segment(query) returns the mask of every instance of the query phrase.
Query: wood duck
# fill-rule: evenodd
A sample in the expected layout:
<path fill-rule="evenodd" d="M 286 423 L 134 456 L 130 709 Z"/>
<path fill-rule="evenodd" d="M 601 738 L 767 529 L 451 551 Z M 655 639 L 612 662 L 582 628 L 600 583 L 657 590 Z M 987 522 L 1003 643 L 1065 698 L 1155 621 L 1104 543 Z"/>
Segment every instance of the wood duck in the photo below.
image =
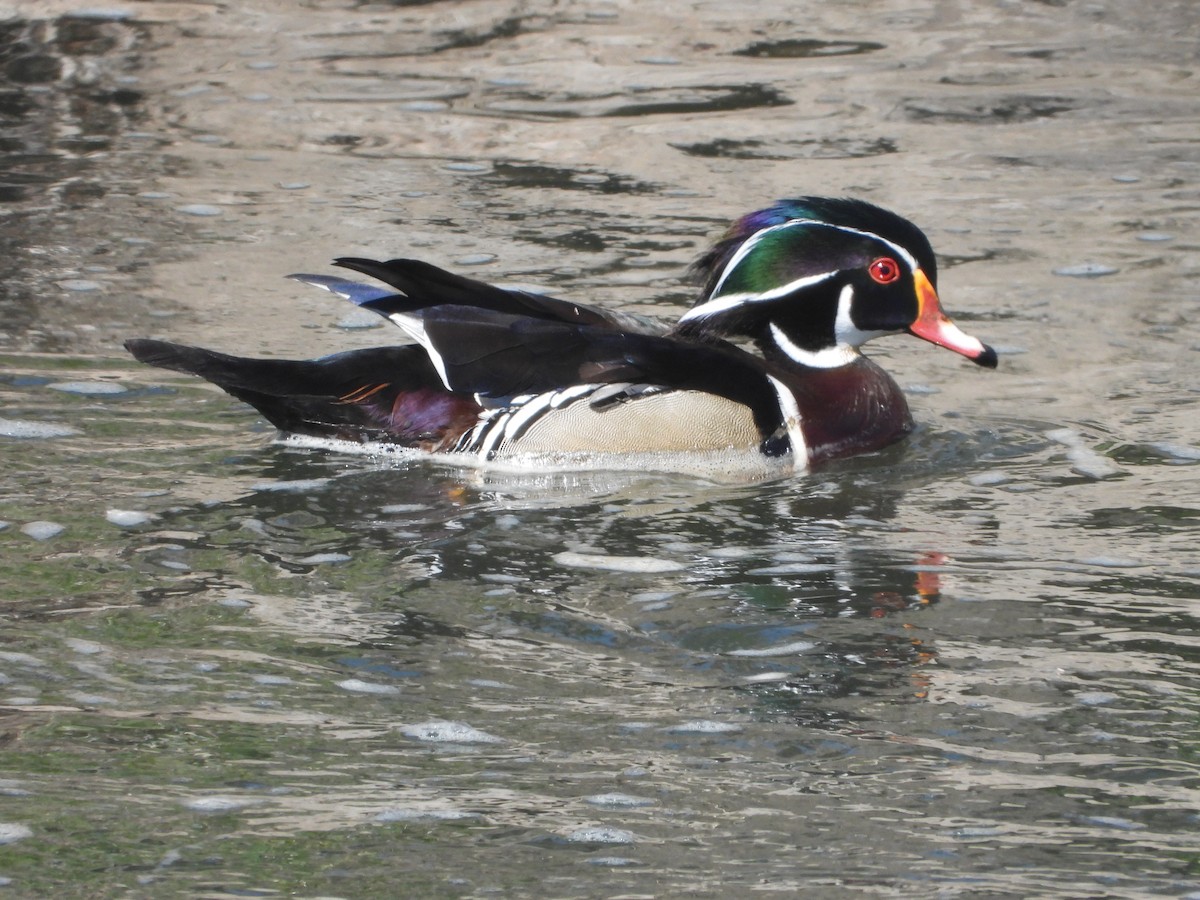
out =
<path fill-rule="evenodd" d="M 892 377 L 858 350 L 867 340 L 904 331 L 991 368 L 997 365 L 996 351 L 960 330 L 943 312 L 936 290 L 936 261 L 927 237 L 907 219 L 861 200 L 807 197 L 783 201 L 739 219 L 692 268 L 704 283 L 698 301 L 673 324 L 475 281 L 415 260 L 336 259 L 334 264 L 370 276 L 389 288 L 320 275 L 290 276 L 344 297 L 393 321 L 416 343 L 350 351 L 312 360 L 249 359 L 155 340 L 129 340 L 125 346 L 141 362 L 201 376 L 254 407 L 284 433 L 383 443 L 498 462 L 517 459 L 599 459 L 616 466 L 626 454 L 741 452 L 797 470 L 822 462 L 880 449 L 902 438 L 914 426 L 904 395 Z"/>

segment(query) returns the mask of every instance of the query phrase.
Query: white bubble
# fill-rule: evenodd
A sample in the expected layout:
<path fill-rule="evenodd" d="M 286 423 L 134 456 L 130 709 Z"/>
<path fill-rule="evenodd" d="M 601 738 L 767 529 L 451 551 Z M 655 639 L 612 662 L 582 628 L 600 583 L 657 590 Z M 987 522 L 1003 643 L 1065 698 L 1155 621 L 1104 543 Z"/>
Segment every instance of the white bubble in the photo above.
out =
<path fill-rule="evenodd" d="M 225 812 L 236 811 L 260 802 L 254 799 L 223 796 L 209 796 L 185 800 L 183 804 L 186 808 L 200 812 Z"/>
<path fill-rule="evenodd" d="M 117 383 L 101 381 L 95 382 L 71 381 L 73 382 L 61 382 L 45 385 L 49 389 L 90 396 L 113 395 L 127 392 L 127 388 Z"/>
<path fill-rule="evenodd" d="M 1075 694 L 1076 702 L 1088 706 L 1097 706 L 1106 705 L 1114 702 L 1119 699 L 1118 695 L 1109 692 L 1097 691 L 1081 692 Z"/>
<path fill-rule="evenodd" d="M 0 823 L 0 844 L 9 844 L 32 836 L 34 831 L 28 826 L 23 824 L 13 823 Z"/>
<path fill-rule="evenodd" d="M 177 207 L 177 211 L 188 215 L 202 217 L 212 217 L 222 215 L 223 211 L 220 207 L 206 204 L 189 204 Z"/>
<path fill-rule="evenodd" d="M 356 693 L 383 695 L 394 695 L 400 693 L 399 687 L 392 685 L 368 682 L 357 679 L 347 679 L 337 683 L 337 686 L 344 690 Z"/>
<path fill-rule="evenodd" d="M 742 731 L 741 726 L 731 723 L 726 723 L 709 720 L 697 720 L 676 725 L 669 729 L 672 733 L 714 734 L 735 733 Z"/>
<path fill-rule="evenodd" d="M 298 560 L 299 563 L 306 564 L 325 564 L 347 562 L 353 558 L 348 554 L 335 552 L 325 552 L 311 555 Z"/>
<path fill-rule="evenodd" d="M 84 279 L 67 279 L 57 282 L 57 285 L 65 290 L 72 292 L 91 292 L 100 290 L 103 286 L 100 282 Z"/>
<path fill-rule="evenodd" d="M 1083 278 L 1093 278 L 1111 275 L 1119 272 L 1119 268 L 1097 263 L 1081 263 L 1057 268 L 1053 270 L 1053 274 L 1061 276 Z"/>
<path fill-rule="evenodd" d="M 424 809 L 414 808 L 395 808 L 382 811 L 375 817 L 375 821 L 383 823 L 394 822 L 427 821 L 452 821 L 479 817 L 477 813 L 451 808 Z"/>
<path fill-rule="evenodd" d="M 105 514 L 106 520 L 112 524 L 122 527 L 133 527 L 148 523 L 155 518 L 153 514 L 139 511 L 115 509 L 108 509 Z"/>
<path fill-rule="evenodd" d="M 46 521 L 35 521 L 23 525 L 20 530 L 26 535 L 36 540 L 46 540 L 54 537 L 65 531 L 65 526 L 54 522 Z"/>
<path fill-rule="evenodd" d="M 101 653 L 106 649 L 103 645 L 97 642 L 78 638 L 67 638 L 64 642 L 67 647 L 77 653 L 85 655 L 93 655 Z"/>
<path fill-rule="evenodd" d="M 80 433 L 77 429 L 64 425 L 26 420 L 0 418 L 0 437 L 23 438 L 21 439 L 61 437 L 76 435 Z"/>
<path fill-rule="evenodd" d="M 461 722 L 443 721 L 431 721 L 410 725 L 402 726 L 400 730 L 405 736 L 422 741 L 436 743 L 503 743 L 502 739 Z"/>
<path fill-rule="evenodd" d="M 804 641 L 798 641 L 777 646 L 758 648 L 745 648 L 728 651 L 727 655 L 745 657 L 762 657 L 783 656 L 804 653 L 811 650 L 816 646 L 812 642 Z"/>
<path fill-rule="evenodd" d="M 267 674 L 258 674 L 252 676 L 252 680 L 258 684 L 269 685 L 284 685 L 292 683 L 292 679 L 287 676 Z"/>
<path fill-rule="evenodd" d="M 571 842 L 588 843 L 629 844 L 635 841 L 634 833 L 621 829 L 606 827 L 592 827 L 577 830 L 569 834 L 566 839 Z"/>
<path fill-rule="evenodd" d="M 633 573 L 662 573 L 684 570 L 686 564 L 661 558 L 606 555 L 565 551 L 554 555 L 553 560 L 561 565 L 573 567 L 592 568 Z"/>
<path fill-rule="evenodd" d="M 594 806 L 612 808 L 637 808 L 655 805 L 655 801 L 617 792 L 612 792 L 603 794 L 593 795 L 585 798 L 585 802 Z"/>
<path fill-rule="evenodd" d="M 251 487 L 252 490 L 259 491 L 304 492 L 321 489 L 328 485 L 330 479 L 326 478 L 286 480 L 254 483 Z"/>

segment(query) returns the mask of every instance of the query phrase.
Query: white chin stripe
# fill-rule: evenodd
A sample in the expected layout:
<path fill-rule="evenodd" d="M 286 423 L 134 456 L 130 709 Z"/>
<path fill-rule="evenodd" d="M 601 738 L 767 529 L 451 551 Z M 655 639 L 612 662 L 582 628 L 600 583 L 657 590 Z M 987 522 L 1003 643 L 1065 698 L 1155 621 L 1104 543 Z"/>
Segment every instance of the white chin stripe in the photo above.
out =
<path fill-rule="evenodd" d="M 797 400 L 792 392 L 779 381 L 768 374 L 768 378 L 776 392 L 782 412 L 784 416 L 793 456 L 797 468 L 807 468 L 809 463 L 809 456 L 807 444 L 803 433 L 802 419 Z"/>
<path fill-rule="evenodd" d="M 840 293 L 834 327 L 835 345 L 814 351 L 801 348 L 774 322 L 770 322 L 770 332 L 777 347 L 793 361 L 806 366 L 818 368 L 833 368 L 852 363 L 859 355 L 857 348 L 867 341 L 891 333 L 883 331 L 863 331 L 854 324 L 851 315 L 854 293 L 852 285 L 845 285 Z"/>
<path fill-rule="evenodd" d="M 853 299 L 853 288 L 847 284 L 840 293 L 834 329 L 834 335 L 837 344 L 814 351 L 802 348 L 793 342 L 785 332 L 774 322 L 770 322 L 770 333 L 777 347 L 788 357 L 799 364 L 816 368 L 835 368 L 851 363 L 859 355 L 855 344 L 845 339 L 844 332 L 848 330 L 855 330 L 850 317 L 850 309 Z"/>
<path fill-rule="evenodd" d="M 842 344 L 813 351 L 804 349 L 796 345 L 775 323 L 770 323 L 770 329 L 772 337 L 776 345 L 788 358 L 801 365 L 816 368 L 836 368 L 853 362 L 860 355 L 854 346 Z"/>

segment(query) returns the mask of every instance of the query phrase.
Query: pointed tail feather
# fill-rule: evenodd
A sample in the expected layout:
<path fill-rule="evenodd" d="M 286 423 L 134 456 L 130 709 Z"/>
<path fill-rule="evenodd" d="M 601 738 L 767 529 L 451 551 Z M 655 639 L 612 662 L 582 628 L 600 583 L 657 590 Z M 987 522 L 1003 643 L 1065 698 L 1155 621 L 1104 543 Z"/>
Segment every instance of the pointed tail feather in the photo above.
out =
<path fill-rule="evenodd" d="M 285 432 L 358 441 L 381 441 L 435 450 L 451 444 L 476 421 L 480 408 L 471 398 L 449 393 L 443 386 L 424 352 L 417 346 L 386 347 L 351 351 L 308 361 L 243 358 L 201 348 L 137 338 L 124 344 L 134 357 L 147 364 L 199 376 L 254 407 L 276 427 Z"/>
<path fill-rule="evenodd" d="M 411 259 L 394 259 L 383 262 L 361 258 L 344 257 L 334 260 L 334 264 L 369 276 L 397 289 L 399 293 L 370 297 L 360 291 L 352 295 L 342 294 L 358 304 L 387 316 L 397 313 L 405 314 L 440 306 L 461 306 L 530 318 L 651 334 L 665 334 L 669 325 L 652 317 L 606 310 L 529 291 L 503 288 L 452 273 L 424 261 Z"/>
<path fill-rule="evenodd" d="M 321 288 L 361 306 L 394 295 L 394 291 L 376 286 L 363 284 L 334 276 L 298 273 L 286 276 L 290 279 Z"/>

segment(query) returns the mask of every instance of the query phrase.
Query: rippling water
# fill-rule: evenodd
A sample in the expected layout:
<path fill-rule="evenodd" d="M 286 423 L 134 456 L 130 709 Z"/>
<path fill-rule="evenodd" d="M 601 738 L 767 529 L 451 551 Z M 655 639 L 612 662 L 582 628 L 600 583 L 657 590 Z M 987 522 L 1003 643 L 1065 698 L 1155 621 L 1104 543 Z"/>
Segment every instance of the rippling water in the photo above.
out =
<path fill-rule="evenodd" d="M 167 3 L 72 11 L 69 3 L 1 5 L 0 312 L 0 566 L 5 624 L 0 651 L 0 876 L 20 896 L 737 896 L 752 890 L 835 896 L 1200 896 L 1197 609 L 1200 593 L 1197 391 L 1197 14 L 1191 3 L 828 5 L 793 19 L 776 5 L 602 3 L 274 4 L 227 7 Z M 727 219 L 781 195 L 854 193 L 896 208 L 925 226 L 942 257 L 942 297 L 954 316 L 1003 352 L 995 373 L 901 338 L 872 348 L 908 389 L 921 428 L 906 444 L 800 478 L 738 485 L 647 473 L 483 473 L 401 456 L 348 455 L 278 441 L 248 409 L 191 379 L 134 366 L 119 340 L 149 334 L 245 353 L 306 356 L 391 340 L 330 298 L 279 278 L 341 254 L 416 255 L 478 275 L 643 311 L 667 312 L 688 301 L 682 270 Z"/>

